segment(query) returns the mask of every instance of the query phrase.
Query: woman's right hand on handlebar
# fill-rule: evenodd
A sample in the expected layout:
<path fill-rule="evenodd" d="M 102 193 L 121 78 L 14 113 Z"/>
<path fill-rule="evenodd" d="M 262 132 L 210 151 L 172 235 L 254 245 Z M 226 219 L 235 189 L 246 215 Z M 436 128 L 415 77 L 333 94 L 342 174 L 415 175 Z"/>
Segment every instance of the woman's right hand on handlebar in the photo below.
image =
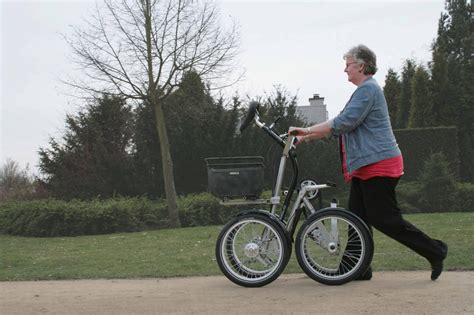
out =
<path fill-rule="evenodd" d="M 308 128 L 292 127 L 290 127 L 288 131 L 288 134 L 292 136 L 306 136 L 308 133 Z"/>
<path fill-rule="evenodd" d="M 307 142 L 306 140 L 307 138 L 306 137 L 308 134 L 308 128 L 292 127 L 290 127 L 288 131 L 288 134 L 292 136 L 295 136 L 297 141 L 296 140 L 295 145 L 298 145 L 303 142 Z"/>

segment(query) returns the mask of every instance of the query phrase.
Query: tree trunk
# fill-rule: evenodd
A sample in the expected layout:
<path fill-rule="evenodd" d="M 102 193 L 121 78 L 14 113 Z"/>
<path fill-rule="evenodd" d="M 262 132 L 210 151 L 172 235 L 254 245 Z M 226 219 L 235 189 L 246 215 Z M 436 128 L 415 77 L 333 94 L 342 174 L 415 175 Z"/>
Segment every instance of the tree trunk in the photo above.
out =
<path fill-rule="evenodd" d="M 162 159 L 163 179 L 164 182 L 170 222 L 170 227 L 181 227 L 177 204 L 177 196 L 174 181 L 172 157 L 171 159 L 169 140 L 167 133 L 163 111 L 157 92 L 157 87 L 154 80 L 152 48 L 152 20 L 151 3 L 149 0 L 145 0 L 142 4 L 144 7 L 147 60 L 148 70 L 148 99 L 154 110 L 156 121 L 156 126 L 159 139 Z"/>
<path fill-rule="evenodd" d="M 164 182 L 170 222 L 170 227 L 181 227 L 177 204 L 177 196 L 174 181 L 173 168 L 173 164 L 170 151 L 169 139 L 168 138 L 163 111 L 160 103 L 157 99 L 153 100 L 153 105 L 156 121 L 156 126 L 160 144 L 162 162 L 163 176 Z"/>

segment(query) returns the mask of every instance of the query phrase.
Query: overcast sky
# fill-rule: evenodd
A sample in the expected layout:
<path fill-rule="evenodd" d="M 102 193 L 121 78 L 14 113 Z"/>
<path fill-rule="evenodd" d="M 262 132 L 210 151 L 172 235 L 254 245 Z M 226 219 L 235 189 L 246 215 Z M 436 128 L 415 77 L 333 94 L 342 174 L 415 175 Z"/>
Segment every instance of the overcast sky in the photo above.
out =
<path fill-rule="evenodd" d="M 261 95 L 272 92 L 274 84 L 279 84 L 298 97 L 300 106 L 309 104 L 308 99 L 316 92 L 325 98 L 330 117 L 334 117 L 342 108 L 355 87 L 347 81 L 342 56 L 349 48 L 360 43 L 366 44 L 377 53 L 379 72 L 374 76 L 382 86 L 388 68 L 400 69 L 404 60 L 409 57 L 425 64 L 431 57 L 430 46 L 436 35 L 439 16 L 445 6 L 443 0 L 414 1 L 233 1 L 218 1 L 222 17 L 234 19 L 241 27 L 241 54 L 238 62 L 245 70 L 245 76 L 241 82 L 223 91 L 224 95 Z M 49 137 L 60 137 L 64 128 L 65 113 L 74 113 L 81 104 L 78 100 L 64 94 L 64 88 L 58 79 L 73 72 L 74 67 L 67 57 L 69 50 L 60 33 L 68 33 L 69 26 L 79 24 L 94 8 L 94 1 L 10 1 L 0 0 L 1 19 L 0 66 L 0 164 L 4 163 L 7 157 L 17 161 L 23 168 L 28 164 L 35 173 L 38 162 L 38 148 L 47 146 Z"/>

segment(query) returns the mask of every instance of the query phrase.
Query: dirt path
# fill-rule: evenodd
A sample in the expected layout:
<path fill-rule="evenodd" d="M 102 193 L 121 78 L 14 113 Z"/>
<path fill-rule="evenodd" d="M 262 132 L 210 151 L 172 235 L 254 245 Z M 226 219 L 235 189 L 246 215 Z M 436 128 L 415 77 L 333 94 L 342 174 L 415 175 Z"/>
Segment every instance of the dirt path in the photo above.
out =
<path fill-rule="evenodd" d="M 243 288 L 235 285 L 222 276 L 166 279 L 120 280 L 41 281 L 37 282 L 0 282 L 0 314 L 36 314 L 40 313 L 77 314 L 168 314 L 172 313 L 209 314 L 382 314 L 474 314 L 474 272 L 445 272 L 438 281 L 432 282 L 429 278 L 429 272 L 376 272 L 372 281 L 354 282 L 338 287 L 325 286 L 315 282 L 302 274 L 284 275 L 266 287 L 254 289 Z"/>

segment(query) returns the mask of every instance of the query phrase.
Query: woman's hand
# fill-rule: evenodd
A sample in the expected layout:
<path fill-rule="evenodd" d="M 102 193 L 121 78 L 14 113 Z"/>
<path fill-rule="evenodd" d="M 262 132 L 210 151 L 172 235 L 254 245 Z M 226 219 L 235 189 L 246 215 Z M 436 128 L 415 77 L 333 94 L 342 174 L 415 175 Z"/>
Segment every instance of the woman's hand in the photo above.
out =
<path fill-rule="evenodd" d="M 305 138 L 298 141 L 307 141 L 324 138 L 331 134 L 331 120 L 325 122 L 311 126 L 306 128 L 294 127 L 289 127 L 288 134 L 292 136 L 303 137 Z"/>
<path fill-rule="evenodd" d="M 290 127 L 288 131 L 288 134 L 296 137 L 296 140 L 295 145 L 298 145 L 303 142 L 307 142 L 308 138 L 307 136 L 308 134 L 308 128 Z"/>
<path fill-rule="evenodd" d="M 297 136 L 298 139 L 298 136 L 304 136 L 308 135 L 308 128 L 292 127 L 290 127 L 288 131 L 288 134 L 292 136 Z"/>
<path fill-rule="evenodd" d="M 307 137 L 305 136 L 296 136 L 295 139 L 296 137 L 296 142 L 293 144 L 296 146 L 302 143 L 308 142 L 307 139 Z"/>

